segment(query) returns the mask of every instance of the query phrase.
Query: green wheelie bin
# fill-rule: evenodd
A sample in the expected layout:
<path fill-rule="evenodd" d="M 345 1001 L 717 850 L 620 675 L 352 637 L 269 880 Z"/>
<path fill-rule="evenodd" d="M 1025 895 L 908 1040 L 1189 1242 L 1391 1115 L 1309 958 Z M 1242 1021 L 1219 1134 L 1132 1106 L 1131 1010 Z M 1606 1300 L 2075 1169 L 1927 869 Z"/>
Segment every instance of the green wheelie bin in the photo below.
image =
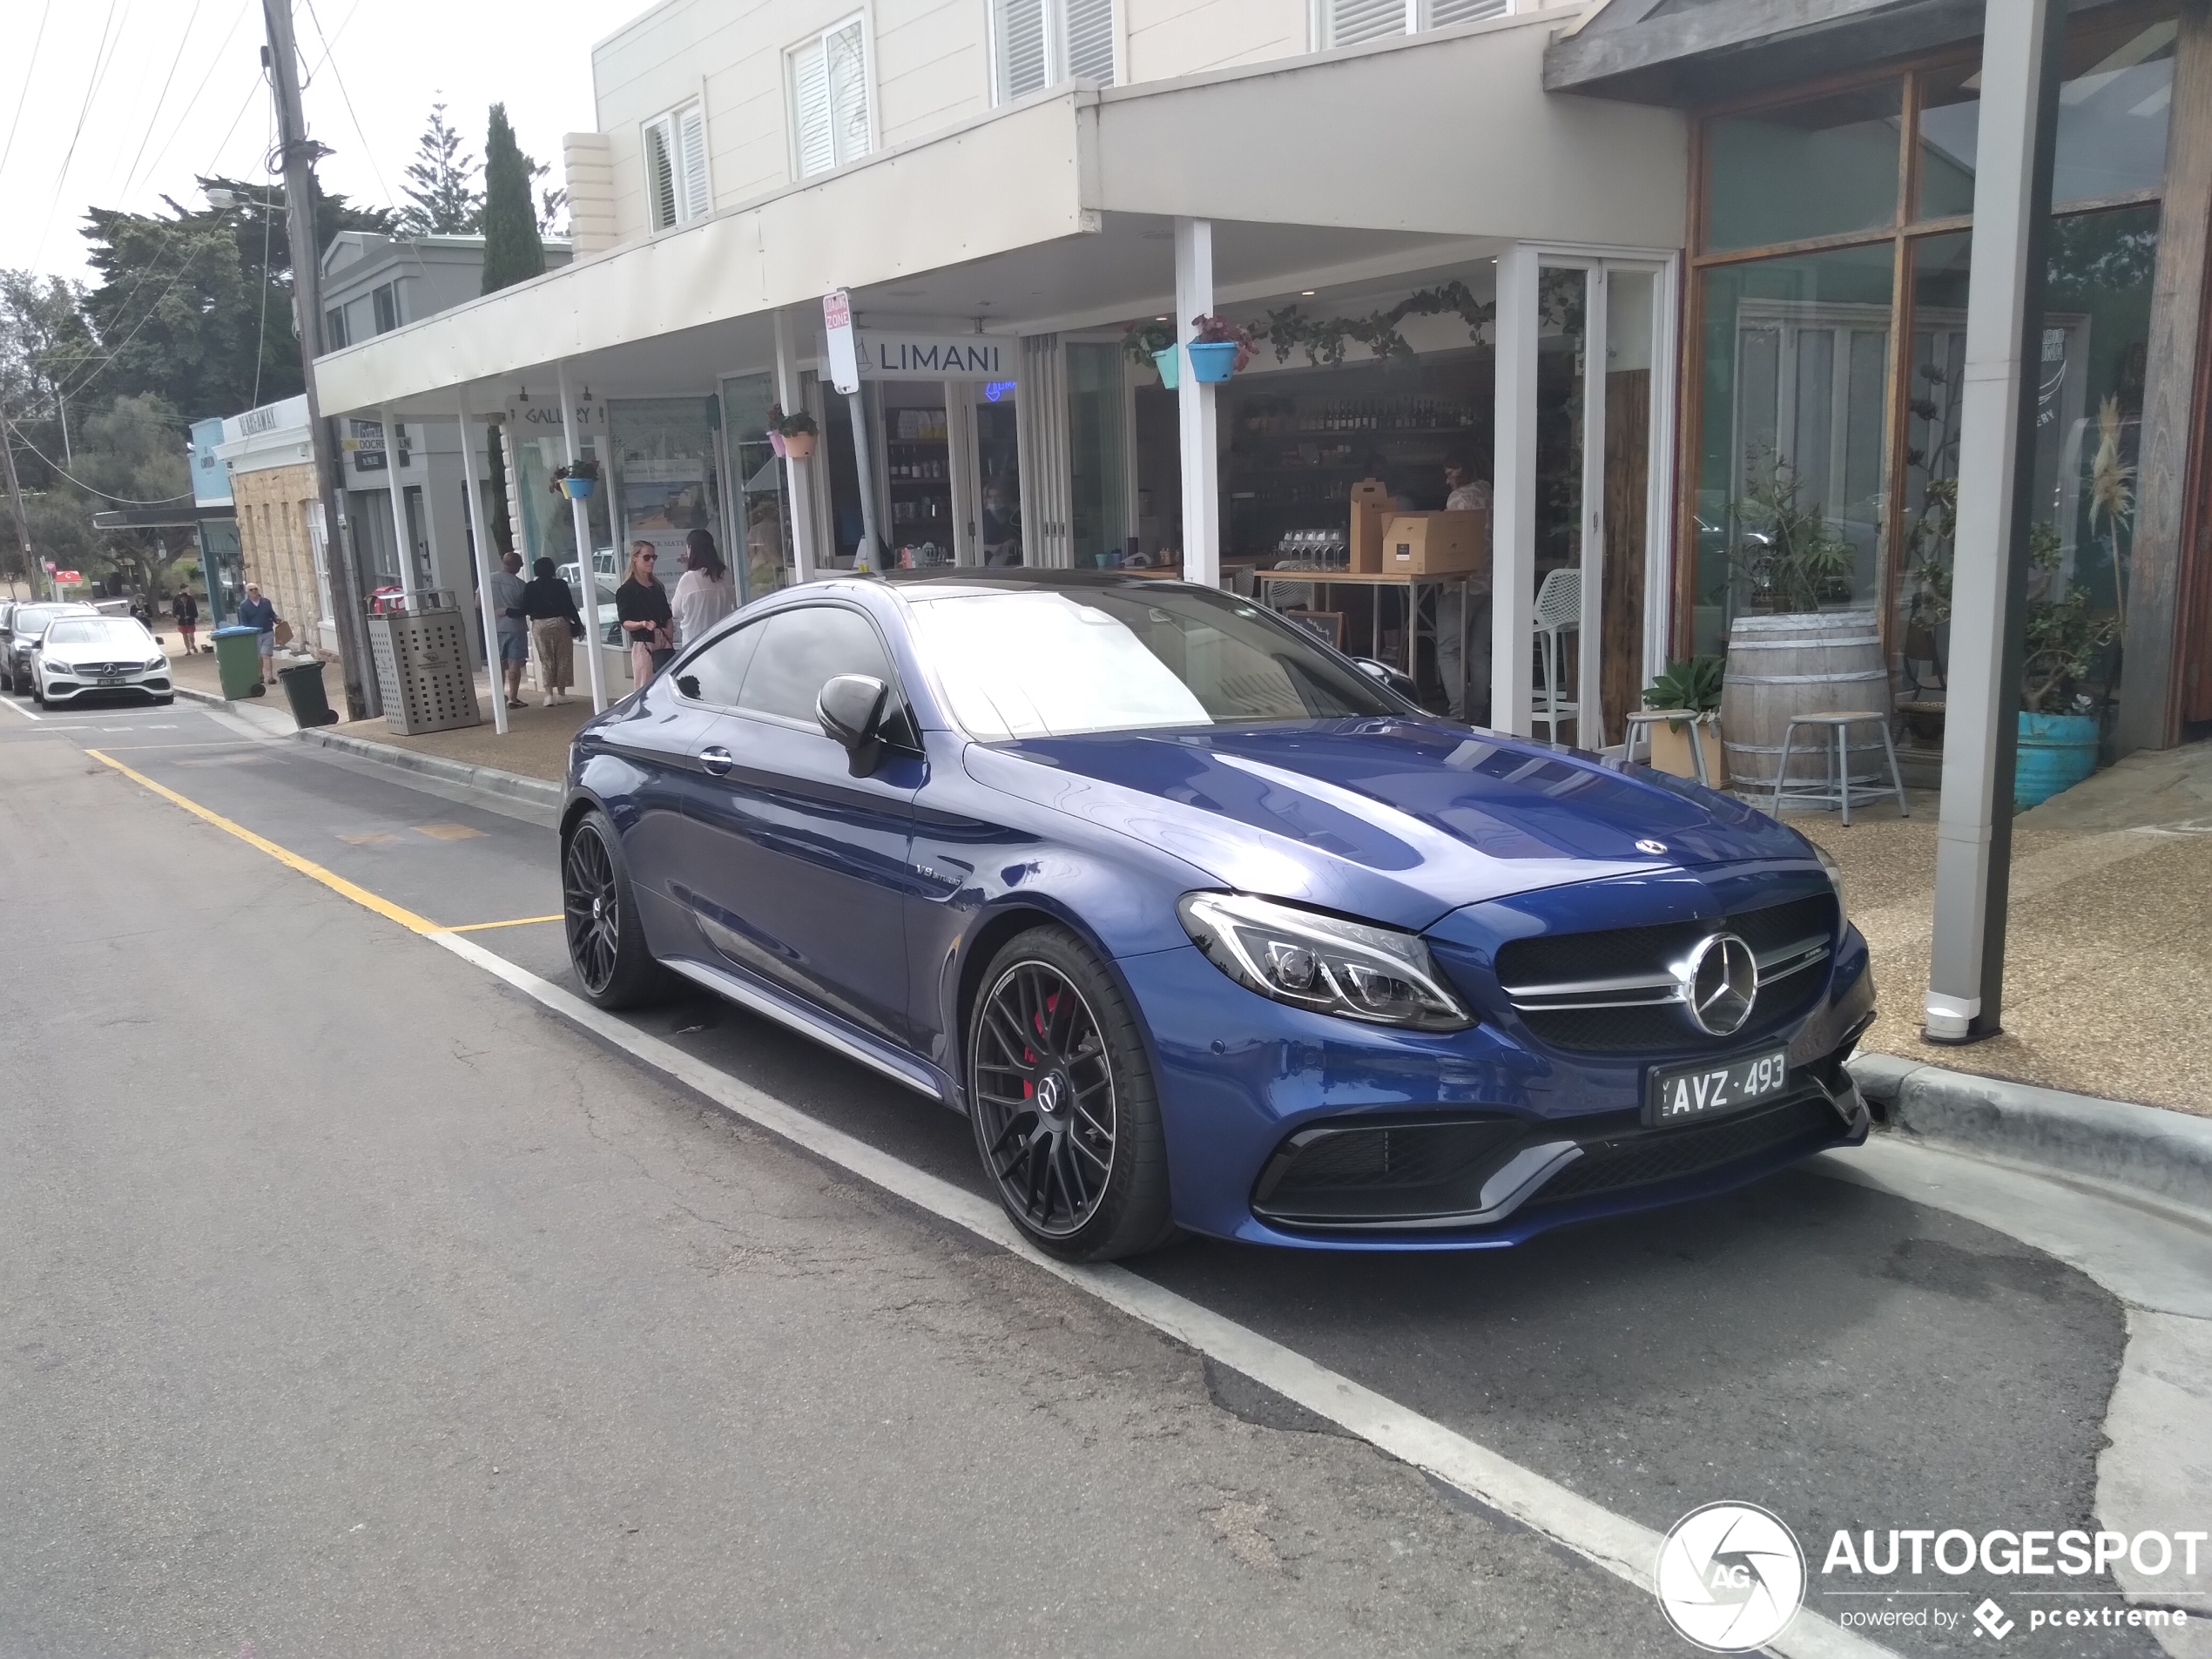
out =
<path fill-rule="evenodd" d="M 212 636 L 222 693 L 226 698 L 233 700 L 264 694 L 266 690 L 260 678 L 259 631 L 250 626 L 233 625 L 216 629 Z"/>
<path fill-rule="evenodd" d="M 311 661 L 277 671 L 297 725 L 302 729 L 338 723 L 340 717 L 327 702 L 323 678 L 323 664 L 320 661 Z"/>

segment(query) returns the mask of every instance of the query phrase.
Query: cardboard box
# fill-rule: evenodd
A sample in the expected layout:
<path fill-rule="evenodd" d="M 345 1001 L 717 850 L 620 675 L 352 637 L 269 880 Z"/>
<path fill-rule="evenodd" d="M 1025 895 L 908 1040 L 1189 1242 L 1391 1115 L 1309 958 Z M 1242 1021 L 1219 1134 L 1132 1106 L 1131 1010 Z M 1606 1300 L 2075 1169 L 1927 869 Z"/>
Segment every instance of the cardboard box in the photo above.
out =
<path fill-rule="evenodd" d="M 1384 521 L 1381 568 L 1385 573 L 1398 575 L 1431 575 L 1487 570 L 1490 556 L 1489 515 L 1482 510 L 1393 513 Z"/>
<path fill-rule="evenodd" d="M 1393 499 L 1386 484 L 1371 477 L 1353 485 L 1350 493 L 1349 568 L 1352 572 L 1373 574 L 1381 572 L 1384 523 L 1393 510 Z"/>

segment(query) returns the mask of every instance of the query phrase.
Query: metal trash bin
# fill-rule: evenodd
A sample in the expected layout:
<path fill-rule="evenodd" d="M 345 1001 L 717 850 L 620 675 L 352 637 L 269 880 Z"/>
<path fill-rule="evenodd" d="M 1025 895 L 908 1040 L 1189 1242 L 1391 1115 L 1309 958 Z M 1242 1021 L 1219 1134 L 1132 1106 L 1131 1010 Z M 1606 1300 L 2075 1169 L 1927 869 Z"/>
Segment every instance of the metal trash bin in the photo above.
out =
<path fill-rule="evenodd" d="M 259 631 L 248 626 L 233 625 L 216 629 L 212 637 L 222 695 L 231 700 L 265 694 L 266 689 L 260 678 Z"/>
<path fill-rule="evenodd" d="M 466 618 L 450 590 L 422 590 L 397 606 L 370 614 L 367 618 L 371 650 L 388 726 L 401 734 L 414 734 L 482 725 L 475 691 L 473 660 Z"/>
<path fill-rule="evenodd" d="M 301 729 L 339 723 L 340 717 L 328 703 L 323 682 L 323 664 L 319 660 L 294 665 L 277 671 L 296 724 Z"/>

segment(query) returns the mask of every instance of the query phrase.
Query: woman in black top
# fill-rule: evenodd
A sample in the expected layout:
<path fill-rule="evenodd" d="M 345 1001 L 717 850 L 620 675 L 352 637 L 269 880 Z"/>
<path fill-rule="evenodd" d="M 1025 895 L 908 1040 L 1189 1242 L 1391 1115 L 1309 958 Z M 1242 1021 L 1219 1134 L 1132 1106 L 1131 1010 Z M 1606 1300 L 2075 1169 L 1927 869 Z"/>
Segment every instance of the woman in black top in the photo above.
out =
<path fill-rule="evenodd" d="M 642 687 L 672 655 L 672 614 L 669 597 L 654 575 L 658 555 L 651 543 L 641 540 L 631 544 L 629 577 L 616 591 L 618 621 L 631 651 L 632 676 L 636 684 Z"/>
<path fill-rule="evenodd" d="M 582 626 L 571 590 L 557 576 L 553 560 L 543 556 L 535 563 L 533 580 L 524 584 L 522 610 L 538 653 L 544 707 L 564 703 L 573 682 L 573 639 L 582 635 Z"/>

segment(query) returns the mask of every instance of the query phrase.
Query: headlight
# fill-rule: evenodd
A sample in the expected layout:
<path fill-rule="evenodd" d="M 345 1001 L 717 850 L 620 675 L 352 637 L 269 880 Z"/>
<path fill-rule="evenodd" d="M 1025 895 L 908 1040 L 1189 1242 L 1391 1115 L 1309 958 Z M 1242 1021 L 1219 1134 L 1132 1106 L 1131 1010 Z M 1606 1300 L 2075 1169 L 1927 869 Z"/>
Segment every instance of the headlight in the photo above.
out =
<path fill-rule="evenodd" d="M 1475 1023 L 1474 1015 L 1447 985 L 1425 943 L 1413 934 L 1336 918 L 1243 895 L 1196 892 L 1178 901 L 1178 916 L 1192 939 L 1214 964 L 1246 988 L 1286 1004 L 1366 1022 L 1430 1030 L 1455 1030 Z"/>
<path fill-rule="evenodd" d="M 1813 842 L 1813 848 L 1833 888 L 1838 907 L 1839 928 L 1848 925 L 1848 918 L 1844 876 L 1840 865 L 1825 849 Z"/>
<path fill-rule="evenodd" d="M 158 656 L 146 661 L 143 665 L 143 671 L 152 672 L 159 671 L 166 665 L 166 658 Z"/>

